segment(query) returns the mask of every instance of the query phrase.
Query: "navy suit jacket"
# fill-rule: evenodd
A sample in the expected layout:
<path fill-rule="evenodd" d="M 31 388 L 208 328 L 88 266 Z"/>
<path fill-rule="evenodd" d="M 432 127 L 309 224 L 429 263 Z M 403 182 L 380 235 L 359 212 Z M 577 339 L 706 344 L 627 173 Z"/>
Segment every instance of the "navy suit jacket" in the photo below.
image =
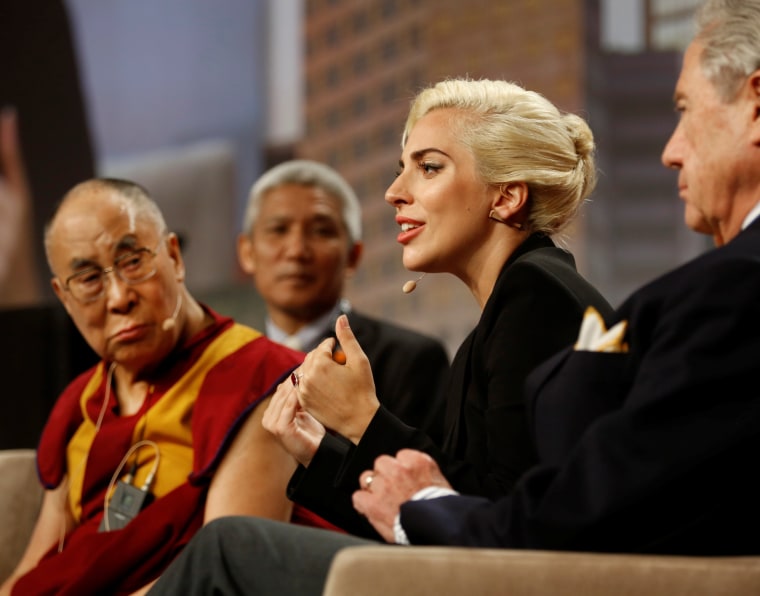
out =
<path fill-rule="evenodd" d="M 523 381 L 531 369 L 575 338 L 586 307 L 591 304 L 608 316 L 614 312 L 606 300 L 578 273 L 571 254 L 556 247 L 548 237 L 534 235 L 527 239 L 506 262 L 477 324 L 457 352 L 445 388 L 446 414 L 440 440 L 431 431 L 411 424 L 382 405 L 357 446 L 339 437 L 327 435 L 308 469 L 298 468 L 287 489 L 290 498 L 353 534 L 378 537 L 370 525 L 352 509 L 351 494 L 357 489 L 360 472 L 373 467 L 375 458 L 382 454 L 394 454 L 402 448 L 420 449 L 434 457 L 456 489 L 493 498 L 507 493 L 525 470 L 536 461 L 522 394 Z"/>
<path fill-rule="evenodd" d="M 760 455 L 760 395 L 756 386 L 760 369 L 760 219 L 726 245 L 710 251 L 635 292 L 606 323 L 627 320 L 628 353 L 598 353 L 564 350 L 545 362 L 529 378 L 526 386 L 539 462 L 522 477 L 511 494 L 494 502 L 478 497 L 458 496 L 406 503 L 401 508 L 401 522 L 412 543 L 611 552 L 637 552 L 710 555 L 760 553 L 760 484 L 757 479 Z"/>

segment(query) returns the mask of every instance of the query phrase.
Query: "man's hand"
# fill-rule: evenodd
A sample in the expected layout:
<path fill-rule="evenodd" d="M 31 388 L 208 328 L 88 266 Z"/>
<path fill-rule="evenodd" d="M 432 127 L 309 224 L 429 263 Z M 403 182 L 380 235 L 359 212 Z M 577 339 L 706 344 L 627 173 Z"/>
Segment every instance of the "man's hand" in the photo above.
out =
<path fill-rule="evenodd" d="M 262 420 L 263 427 L 274 435 L 288 452 L 302 465 L 308 466 L 317 450 L 321 441 L 325 434 L 325 428 L 313 417 L 302 409 L 298 403 L 297 390 L 289 378 L 279 385 L 265 411 Z"/>
<path fill-rule="evenodd" d="M 436 462 L 427 454 L 416 450 L 402 449 L 395 457 L 384 455 L 376 458 L 374 469 L 363 472 L 359 479 L 361 489 L 354 492 L 352 499 L 355 509 L 365 516 L 382 537 L 389 542 L 394 543 L 394 522 L 399 513 L 401 504 L 409 500 L 421 489 L 433 486 L 451 489 L 450 485 L 441 472 Z"/>
<path fill-rule="evenodd" d="M 345 356 L 345 363 L 336 362 L 333 355 L 335 339 L 326 339 L 307 355 L 299 371 L 304 375 L 300 379 L 298 390 L 298 398 L 302 407 L 327 428 L 337 432 L 354 443 L 358 443 L 380 405 L 375 393 L 375 386 L 369 361 L 351 330 L 346 315 L 341 315 L 336 322 L 336 336 Z"/>

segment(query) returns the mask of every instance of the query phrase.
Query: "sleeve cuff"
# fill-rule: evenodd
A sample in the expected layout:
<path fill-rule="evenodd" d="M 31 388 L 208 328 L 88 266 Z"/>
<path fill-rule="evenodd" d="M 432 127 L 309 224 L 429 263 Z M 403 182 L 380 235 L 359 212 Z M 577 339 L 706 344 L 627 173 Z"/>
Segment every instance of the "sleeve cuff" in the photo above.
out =
<path fill-rule="evenodd" d="M 419 490 L 411 498 L 412 501 L 426 500 L 446 496 L 458 495 L 459 493 L 453 489 L 435 486 L 429 486 Z M 402 525 L 400 519 L 400 513 L 396 513 L 393 526 L 395 543 L 401 545 L 411 545 Z"/>

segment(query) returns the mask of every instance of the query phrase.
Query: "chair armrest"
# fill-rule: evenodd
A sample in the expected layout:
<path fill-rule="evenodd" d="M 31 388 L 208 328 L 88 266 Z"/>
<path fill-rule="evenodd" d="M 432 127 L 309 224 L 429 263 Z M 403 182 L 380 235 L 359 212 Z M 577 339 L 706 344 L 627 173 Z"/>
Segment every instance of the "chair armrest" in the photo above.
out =
<path fill-rule="evenodd" d="M 0 583 L 11 574 L 27 545 L 39 513 L 44 491 L 38 479 L 36 468 L 35 449 L 14 449 L 12 450 L 0 450 L 0 537 Z"/>
<path fill-rule="evenodd" d="M 350 547 L 339 552 L 334 560 L 328 575 L 324 596 L 378 596 L 393 595 L 436 596 L 454 594 L 470 596 L 557 596 L 561 595 L 672 596 L 747 596 L 760 594 L 760 557 L 683 557 L 648 555 L 630 555 L 435 547 L 395 547 L 378 545 Z"/>

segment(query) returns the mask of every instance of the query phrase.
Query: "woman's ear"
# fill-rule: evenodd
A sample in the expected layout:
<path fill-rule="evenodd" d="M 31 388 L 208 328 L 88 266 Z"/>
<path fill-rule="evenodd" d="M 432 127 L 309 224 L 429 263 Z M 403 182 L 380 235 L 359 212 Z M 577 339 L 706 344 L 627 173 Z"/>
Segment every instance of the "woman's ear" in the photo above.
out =
<path fill-rule="evenodd" d="M 748 79 L 748 86 L 750 95 L 754 105 L 751 126 L 752 141 L 756 146 L 760 146 L 760 69 L 752 73 Z"/>
<path fill-rule="evenodd" d="M 490 218 L 519 229 L 523 229 L 525 216 L 523 214 L 524 208 L 527 204 L 529 195 L 529 191 L 527 183 L 523 182 L 512 182 L 508 183 L 504 183 L 498 186 L 499 193 L 491 205 Z"/>

